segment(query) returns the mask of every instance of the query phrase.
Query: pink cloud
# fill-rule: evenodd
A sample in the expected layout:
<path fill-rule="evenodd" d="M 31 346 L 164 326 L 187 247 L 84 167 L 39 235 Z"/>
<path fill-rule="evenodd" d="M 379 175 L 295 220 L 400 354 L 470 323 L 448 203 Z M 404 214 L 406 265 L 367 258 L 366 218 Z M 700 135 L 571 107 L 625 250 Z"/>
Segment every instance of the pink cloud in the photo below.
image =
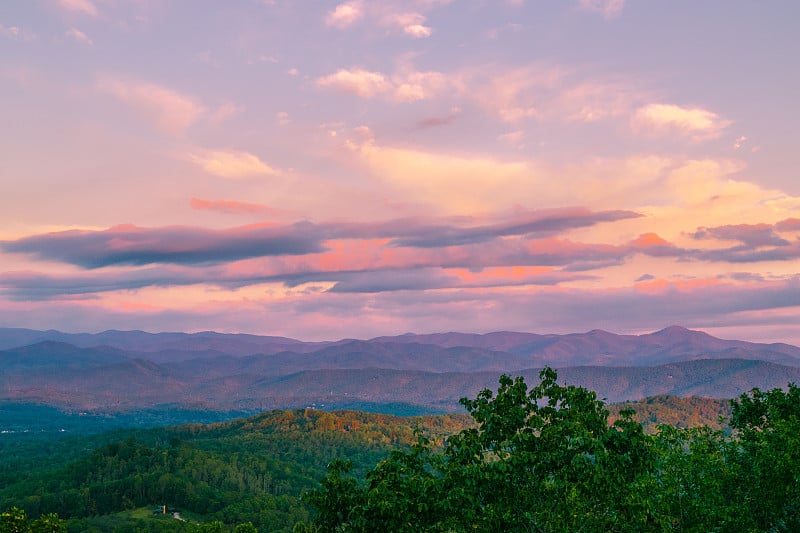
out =
<path fill-rule="evenodd" d="M 789 218 L 779 222 L 775 225 L 775 229 L 782 232 L 796 231 L 800 231 L 800 218 Z"/>
<path fill-rule="evenodd" d="M 97 9 L 93 2 L 89 0 L 56 0 L 58 6 L 65 10 L 79 13 L 94 17 L 97 17 L 99 14 Z"/>
<path fill-rule="evenodd" d="M 364 17 L 364 10 L 363 1 L 355 0 L 341 3 L 326 15 L 325 22 L 326 26 L 342 29 L 349 27 Z"/>
<path fill-rule="evenodd" d="M 97 88 L 102 92 L 108 94 L 125 104 L 145 114 L 164 132 L 174 135 L 182 134 L 207 112 L 205 107 L 188 96 L 171 89 L 151 83 L 143 82 L 124 81 L 116 78 L 106 77 L 97 81 Z"/>
<path fill-rule="evenodd" d="M 79 43 L 84 45 L 93 46 L 94 44 L 93 40 L 81 31 L 73 27 L 68 30 L 65 34 L 65 36 L 70 38 Z"/>
<path fill-rule="evenodd" d="M 623 11 L 625 0 L 579 0 L 579 6 L 582 10 L 590 12 L 600 13 L 606 18 L 612 18 L 617 16 Z"/>
<path fill-rule="evenodd" d="M 259 213 L 261 214 L 270 213 L 274 214 L 280 211 L 261 204 L 229 200 L 210 200 L 198 198 L 191 198 L 190 203 L 191 208 L 196 210 L 213 211 L 225 214 L 254 214 Z"/>

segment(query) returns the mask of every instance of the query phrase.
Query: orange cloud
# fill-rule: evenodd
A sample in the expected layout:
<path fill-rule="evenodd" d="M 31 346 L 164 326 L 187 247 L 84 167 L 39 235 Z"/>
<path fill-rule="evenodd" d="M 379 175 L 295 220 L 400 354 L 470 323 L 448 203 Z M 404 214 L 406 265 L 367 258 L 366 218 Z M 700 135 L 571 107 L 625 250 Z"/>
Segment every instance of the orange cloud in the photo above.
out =
<path fill-rule="evenodd" d="M 641 235 L 631 243 L 633 245 L 637 247 L 666 246 L 670 246 L 670 243 L 654 233 L 647 233 Z"/>

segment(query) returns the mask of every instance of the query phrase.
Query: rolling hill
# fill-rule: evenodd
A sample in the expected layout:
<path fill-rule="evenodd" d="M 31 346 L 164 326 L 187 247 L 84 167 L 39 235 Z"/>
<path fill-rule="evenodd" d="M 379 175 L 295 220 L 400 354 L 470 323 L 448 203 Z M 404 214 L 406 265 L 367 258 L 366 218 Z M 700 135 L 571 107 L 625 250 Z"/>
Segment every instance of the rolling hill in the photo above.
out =
<path fill-rule="evenodd" d="M 57 332 L 0 328 L 0 400 L 50 405 L 65 409 L 119 412 L 163 406 L 195 409 L 252 411 L 313 405 L 329 409 L 380 404 L 412 405 L 443 412 L 458 410 L 458 399 L 495 386 L 500 373 L 523 375 L 529 383 L 535 382 L 539 371 L 545 364 L 558 369 L 562 381 L 590 388 L 611 402 L 634 400 L 656 395 L 734 397 L 754 387 L 769 389 L 800 381 L 800 348 L 785 344 L 762 344 L 716 338 L 703 332 L 674 326 L 645 335 L 618 335 L 600 330 L 565 335 L 501 332 L 482 334 L 447 333 L 308 343 L 288 338 L 206 332 L 193 334 L 108 331 L 96 334 L 72 334 Z"/>

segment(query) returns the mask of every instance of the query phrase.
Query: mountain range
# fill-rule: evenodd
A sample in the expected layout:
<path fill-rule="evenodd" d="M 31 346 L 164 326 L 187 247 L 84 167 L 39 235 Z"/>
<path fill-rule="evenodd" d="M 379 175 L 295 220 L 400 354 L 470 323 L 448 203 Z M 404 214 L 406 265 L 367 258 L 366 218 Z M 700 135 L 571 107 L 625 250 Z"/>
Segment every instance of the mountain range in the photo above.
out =
<path fill-rule="evenodd" d="M 495 388 L 499 374 L 523 375 L 529 384 L 537 382 L 538 372 L 545 364 L 559 370 L 559 381 L 588 387 L 610 402 L 638 399 L 661 394 L 730 398 L 754 388 L 769 389 L 800 381 L 800 348 L 783 343 L 765 344 L 716 338 L 700 331 L 673 326 L 642 335 L 619 335 L 600 330 L 564 335 L 514 332 L 409 334 L 364 340 L 348 339 L 326 342 L 308 342 L 282 337 L 214 333 L 149 333 L 138 331 L 108 331 L 96 334 L 0 328 L 0 400 L 51 405 L 62 409 L 119 412 L 162 406 L 214 410 L 253 410 L 310 406 L 326 408 L 358 408 L 365 404 L 406 404 L 439 411 L 457 411 L 459 397 L 472 397 L 482 388 Z"/>

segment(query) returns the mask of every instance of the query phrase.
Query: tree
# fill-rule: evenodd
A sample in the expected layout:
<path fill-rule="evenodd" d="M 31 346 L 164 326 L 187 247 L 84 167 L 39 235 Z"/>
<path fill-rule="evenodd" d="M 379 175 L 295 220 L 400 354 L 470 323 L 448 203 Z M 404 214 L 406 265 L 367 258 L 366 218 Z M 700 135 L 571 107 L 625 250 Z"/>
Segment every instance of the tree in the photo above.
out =
<path fill-rule="evenodd" d="M 16 507 L 13 507 L 0 514 L 0 533 L 27 533 L 31 531 L 30 525 L 25 511 Z"/>
<path fill-rule="evenodd" d="M 497 394 L 485 389 L 473 400 L 461 400 L 478 425 L 450 437 L 442 450 L 436 450 L 421 434 L 411 450 L 396 451 L 367 474 L 364 484 L 357 482 L 341 464 L 333 464 L 321 487 L 305 498 L 317 511 L 314 524 L 324 531 L 628 531 L 641 531 L 653 523 L 647 502 L 638 489 L 653 460 L 653 452 L 640 424 L 631 420 L 632 411 L 624 411 L 614 425 L 608 425 L 608 412 L 595 393 L 580 387 L 558 385 L 556 371 L 546 367 L 540 374 L 540 383 L 529 391 L 523 379 L 502 376 Z"/>
<path fill-rule="evenodd" d="M 53 513 L 49 513 L 41 516 L 31 522 L 31 527 L 32 533 L 67 533 L 67 528 L 66 521 L 59 518 L 57 514 Z"/>
<path fill-rule="evenodd" d="M 754 528 L 765 531 L 800 531 L 800 389 L 794 384 L 789 384 L 786 390 L 776 389 L 765 392 L 755 389 L 732 401 L 731 424 L 738 438 L 732 450 L 730 462 L 736 471 L 735 497 L 739 503 L 741 521 L 752 522 Z"/>

